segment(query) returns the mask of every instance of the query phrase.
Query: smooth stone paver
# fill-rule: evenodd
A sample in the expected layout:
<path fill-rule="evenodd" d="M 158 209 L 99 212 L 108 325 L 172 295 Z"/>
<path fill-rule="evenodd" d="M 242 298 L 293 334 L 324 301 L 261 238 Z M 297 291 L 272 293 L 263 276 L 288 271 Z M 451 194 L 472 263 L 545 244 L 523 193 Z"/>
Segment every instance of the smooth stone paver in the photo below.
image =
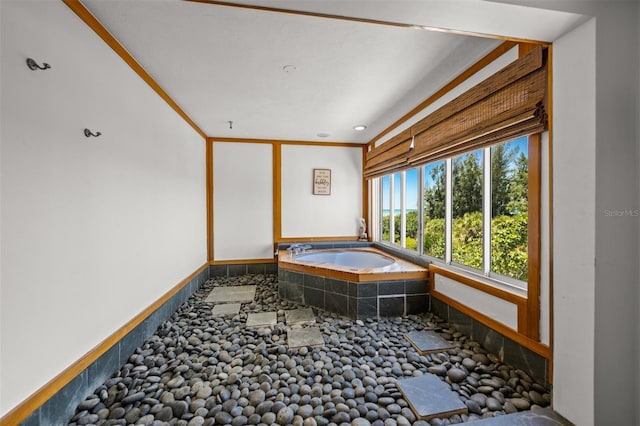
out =
<path fill-rule="evenodd" d="M 247 285 L 243 286 L 215 287 L 205 300 L 205 302 L 218 304 L 219 303 L 247 303 L 254 300 L 256 289 L 256 285 Z"/>
<path fill-rule="evenodd" d="M 542 408 L 529 411 L 525 411 L 506 415 L 498 416 L 473 422 L 473 425 L 484 426 L 567 426 L 572 424 L 549 408 Z"/>
<path fill-rule="evenodd" d="M 315 323 L 315 316 L 312 308 L 304 308 L 300 309 L 290 310 L 285 311 L 285 320 L 287 325 L 296 324 L 304 324 Z"/>
<path fill-rule="evenodd" d="M 421 355 L 446 351 L 455 347 L 443 338 L 437 333 L 433 331 L 412 331 L 404 335 L 405 337 Z"/>
<path fill-rule="evenodd" d="M 308 328 L 290 329 L 288 332 L 288 344 L 290 348 L 304 347 L 309 346 L 319 346 L 324 345 L 324 339 L 320 330 L 318 327 L 306 327 Z"/>
<path fill-rule="evenodd" d="M 277 322 L 277 312 L 262 312 L 260 313 L 248 313 L 247 316 L 246 326 L 248 327 L 269 326 L 274 326 Z"/>
<path fill-rule="evenodd" d="M 468 411 L 467 407 L 458 396 L 458 395 L 451 390 L 447 384 L 439 379 L 438 376 L 429 373 L 422 376 L 398 380 L 396 384 L 418 419 L 426 421 L 436 417 L 442 418 L 449 417 L 456 414 L 466 414 Z"/>
<path fill-rule="evenodd" d="M 242 304 L 236 303 L 228 303 L 226 304 L 221 304 L 215 305 L 212 311 L 212 316 L 216 317 L 225 316 L 234 316 L 238 314 Z"/>

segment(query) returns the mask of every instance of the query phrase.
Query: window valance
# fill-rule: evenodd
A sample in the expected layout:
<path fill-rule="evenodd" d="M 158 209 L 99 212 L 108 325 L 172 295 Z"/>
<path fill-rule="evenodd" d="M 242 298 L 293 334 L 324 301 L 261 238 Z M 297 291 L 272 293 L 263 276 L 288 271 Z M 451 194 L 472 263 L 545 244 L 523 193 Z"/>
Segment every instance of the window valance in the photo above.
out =
<path fill-rule="evenodd" d="M 515 138 L 540 132 L 546 130 L 548 121 L 545 109 L 547 82 L 546 52 L 539 46 L 512 63 L 394 137 L 366 153 L 364 174 L 367 179 L 397 171 L 422 165 L 443 158 Z"/>

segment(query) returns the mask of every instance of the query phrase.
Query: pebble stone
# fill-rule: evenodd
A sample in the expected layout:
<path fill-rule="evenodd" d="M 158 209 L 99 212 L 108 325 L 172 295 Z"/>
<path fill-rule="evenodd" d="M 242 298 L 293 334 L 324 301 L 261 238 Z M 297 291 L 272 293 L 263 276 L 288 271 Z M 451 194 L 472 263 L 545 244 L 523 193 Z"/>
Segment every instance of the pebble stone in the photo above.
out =
<path fill-rule="evenodd" d="M 550 405 L 550 392 L 522 371 L 506 365 L 433 314 L 412 315 L 400 318 L 349 320 L 315 308 L 316 323 L 325 339 L 324 347 L 288 348 L 284 312 L 303 306 L 278 298 L 277 276 L 256 274 L 236 277 L 216 277 L 209 280 L 138 348 L 118 372 L 78 405 L 69 425 L 103 424 L 108 425 L 132 424 L 149 425 L 172 424 L 183 426 L 208 426 L 216 424 L 244 425 L 345 426 L 422 426 L 473 421 L 488 416 L 502 415 Z M 467 406 L 470 414 L 446 419 L 418 420 L 396 386 L 396 380 L 430 373 L 440 376 Z M 212 317 L 212 304 L 203 301 L 214 288 L 232 285 L 257 285 L 255 301 L 243 305 L 239 314 L 233 317 Z M 414 330 L 432 330 L 453 341 L 455 348 L 445 352 L 419 356 L 403 335 Z M 245 328 L 247 313 L 277 312 L 277 325 Z"/>

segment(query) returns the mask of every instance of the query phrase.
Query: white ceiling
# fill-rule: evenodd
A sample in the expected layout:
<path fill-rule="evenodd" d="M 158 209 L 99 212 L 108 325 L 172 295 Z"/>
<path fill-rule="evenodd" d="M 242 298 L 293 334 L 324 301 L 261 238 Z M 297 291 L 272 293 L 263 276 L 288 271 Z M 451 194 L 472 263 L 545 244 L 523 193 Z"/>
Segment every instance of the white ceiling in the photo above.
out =
<path fill-rule="evenodd" d="M 501 40 L 450 33 L 329 18 L 174 0 L 83 0 L 84 4 L 208 136 L 221 137 L 365 143 L 498 45 Z M 415 25 L 425 25 L 487 33 L 487 29 L 476 21 L 496 29 L 494 33 L 547 40 L 581 20 L 578 15 L 546 11 L 554 20 L 547 31 L 527 31 L 522 23 L 519 33 L 513 31 L 514 22 L 503 25 L 497 7 L 519 17 L 526 8 L 475 0 L 367 1 L 256 1 L 234 2 L 268 6 Z M 353 131 L 353 125 L 366 124 L 366 131 Z M 296 67 L 287 73 L 286 66 Z"/>

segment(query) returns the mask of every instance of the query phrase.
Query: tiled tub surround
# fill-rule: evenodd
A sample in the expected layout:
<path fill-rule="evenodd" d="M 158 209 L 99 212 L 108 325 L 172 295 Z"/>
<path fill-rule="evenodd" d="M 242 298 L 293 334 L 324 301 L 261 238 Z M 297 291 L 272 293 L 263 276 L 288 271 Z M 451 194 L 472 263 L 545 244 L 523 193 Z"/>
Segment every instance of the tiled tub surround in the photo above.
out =
<path fill-rule="evenodd" d="M 430 311 L 448 322 L 459 331 L 480 344 L 491 353 L 498 354 L 502 362 L 518 367 L 546 387 L 550 385 L 549 362 L 546 358 L 538 354 L 445 303 L 427 295 L 428 289 L 420 289 L 420 294 L 408 294 L 416 284 L 405 282 L 405 292 L 404 307 L 407 314 Z M 330 310 L 336 305 L 347 311 L 344 315 L 354 318 L 374 317 L 381 313 L 378 308 L 378 300 L 373 300 L 374 290 L 366 288 L 366 283 L 349 282 L 349 295 L 331 293 L 331 289 L 336 289 L 335 279 L 299 271 L 292 271 L 279 268 L 279 296 L 300 302 L 305 292 L 311 300 L 317 302 L 315 306 Z M 400 295 L 389 294 L 391 283 L 383 281 L 367 283 L 378 286 L 378 297 L 391 299 L 381 303 L 383 317 L 391 306 L 395 311 L 386 315 L 400 315 Z M 397 258 L 400 254 L 380 244 L 365 244 L 359 247 L 382 248 L 385 255 Z M 348 296 L 346 303 L 343 297 Z M 329 307 L 325 307 L 328 299 Z M 289 254 L 284 250 L 285 257 Z M 331 243 L 328 248 L 334 247 Z M 319 247 L 314 244 L 314 249 Z M 406 258 L 414 261 L 411 257 Z"/>
<path fill-rule="evenodd" d="M 279 257 L 279 294 L 282 298 L 340 314 L 350 318 L 387 317 L 426 312 L 429 306 L 428 292 L 427 269 L 370 247 L 350 249 L 351 250 L 373 252 L 395 259 L 395 264 L 378 268 L 355 268 L 325 263 L 310 263 L 281 250 Z M 309 250 L 309 254 L 318 250 Z"/>

